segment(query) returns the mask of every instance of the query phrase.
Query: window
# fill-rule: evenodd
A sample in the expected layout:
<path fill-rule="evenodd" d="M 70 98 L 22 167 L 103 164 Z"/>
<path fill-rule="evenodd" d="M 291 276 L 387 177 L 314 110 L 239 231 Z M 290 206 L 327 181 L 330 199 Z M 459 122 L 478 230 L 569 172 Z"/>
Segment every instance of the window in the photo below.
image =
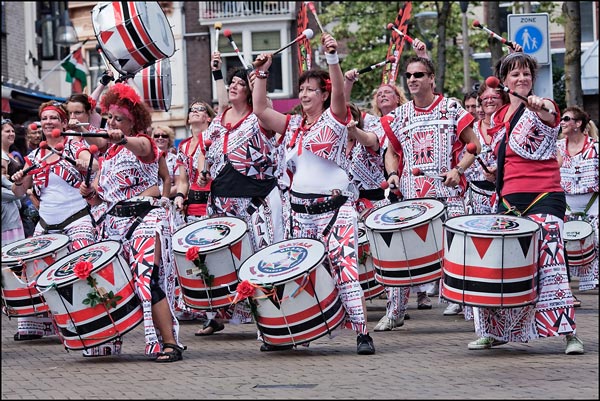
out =
<path fill-rule="evenodd" d="M 594 8 L 594 2 L 590 1 L 581 1 L 580 4 L 581 31 L 581 42 L 593 42 L 596 37 L 594 33 L 594 15 L 596 15 Z"/>
<path fill-rule="evenodd" d="M 38 37 L 41 37 L 41 58 L 44 60 L 60 60 L 69 54 L 69 49 L 63 46 L 59 46 L 55 44 L 55 34 L 60 24 L 60 16 L 67 12 L 66 2 L 56 2 L 44 1 L 39 3 L 40 5 L 40 17 L 38 21 L 36 21 L 36 29 Z"/>
<path fill-rule="evenodd" d="M 89 86 L 92 91 L 96 88 L 102 74 L 106 69 L 104 64 L 99 53 L 94 49 L 90 49 L 88 48 L 86 52 L 88 57 L 88 67 L 90 78 Z"/>

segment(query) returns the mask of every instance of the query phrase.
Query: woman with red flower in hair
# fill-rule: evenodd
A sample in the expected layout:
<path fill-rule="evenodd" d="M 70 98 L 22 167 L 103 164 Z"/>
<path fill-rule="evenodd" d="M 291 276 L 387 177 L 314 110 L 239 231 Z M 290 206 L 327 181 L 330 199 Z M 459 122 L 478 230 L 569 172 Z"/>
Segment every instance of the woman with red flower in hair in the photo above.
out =
<path fill-rule="evenodd" d="M 100 238 L 120 241 L 123 245 L 124 257 L 129 261 L 136 285 L 136 290 L 144 310 L 145 350 L 146 355 L 154 357 L 157 362 L 171 362 L 181 360 L 184 347 L 179 344 L 179 325 L 173 310 L 174 303 L 175 273 L 170 230 L 166 210 L 160 201 L 161 195 L 158 184 L 159 152 L 154 140 L 142 132 L 151 125 L 151 114 L 135 90 L 126 84 L 116 83 L 108 90 L 101 100 L 102 113 L 106 115 L 109 147 L 101 160 L 99 173 L 91 186 L 81 185 L 81 193 L 92 206 L 106 201 L 107 212 L 100 218 Z"/>

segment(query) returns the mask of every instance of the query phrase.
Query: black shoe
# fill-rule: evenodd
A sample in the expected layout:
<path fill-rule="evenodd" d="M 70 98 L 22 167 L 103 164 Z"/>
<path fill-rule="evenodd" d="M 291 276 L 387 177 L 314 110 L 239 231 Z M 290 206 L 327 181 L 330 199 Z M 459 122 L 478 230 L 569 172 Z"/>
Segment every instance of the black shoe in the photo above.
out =
<path fill-rule="evenodd" d="M 359 334 L 357 337 L 357 354 L 362 355 L 370 355 L 375 354 L 375 348 L 372 339 L 369 334 Z"/>
<path fill-rule="evenodd" d="M 14 341 L 26 341 L 31 340 L 40 339 L 44 336 L 40 335 L 22 335 L 18 333 L 17 332 L 14 336 Z"/>
<path fill-rule="evenodd" d="M 404 320 L 410 320 L 410 315 L 407 313 L 405 313 L 404 318 Z"/>
<path fill-rule="evenodd" d="M 280 346 L 272 345 L 265 343 L 263 343 L 260 348 L 260 351 L 263 352 L 280 351 L 289 350 L 293 348 L 293 345 L 288 345 Z"/>

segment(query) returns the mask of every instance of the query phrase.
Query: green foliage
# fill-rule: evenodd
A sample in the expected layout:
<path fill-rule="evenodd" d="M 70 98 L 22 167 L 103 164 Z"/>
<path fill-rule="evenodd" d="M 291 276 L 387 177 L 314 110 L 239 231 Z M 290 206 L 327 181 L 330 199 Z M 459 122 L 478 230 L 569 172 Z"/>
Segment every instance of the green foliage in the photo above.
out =
<path fill-rule="evenodd" d="M 558 104 L 559 110 L 563 110 L 567 107 L 566 100 L 566 90 L 564 73 L 564 69 L 555 67 L 552 72 L 553 90 L 553 100 Z"/>

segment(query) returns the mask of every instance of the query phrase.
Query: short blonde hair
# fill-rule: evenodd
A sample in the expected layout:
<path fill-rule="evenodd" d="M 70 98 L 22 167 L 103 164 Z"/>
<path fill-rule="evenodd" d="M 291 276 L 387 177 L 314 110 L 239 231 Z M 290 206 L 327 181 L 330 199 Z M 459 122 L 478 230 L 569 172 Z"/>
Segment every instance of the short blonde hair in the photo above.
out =
<path fill-rule="evenodd" d="M 173 130 L 171 127 L 163 125 L 154 125 L 156 126 L 152 126 L 152 136 L 153 136 L 156 129 L 160 129 L 161 130 L 165 133 L 169 135 L 169 147 L 173 147 L 175 139 L 175 135 Z"/>

